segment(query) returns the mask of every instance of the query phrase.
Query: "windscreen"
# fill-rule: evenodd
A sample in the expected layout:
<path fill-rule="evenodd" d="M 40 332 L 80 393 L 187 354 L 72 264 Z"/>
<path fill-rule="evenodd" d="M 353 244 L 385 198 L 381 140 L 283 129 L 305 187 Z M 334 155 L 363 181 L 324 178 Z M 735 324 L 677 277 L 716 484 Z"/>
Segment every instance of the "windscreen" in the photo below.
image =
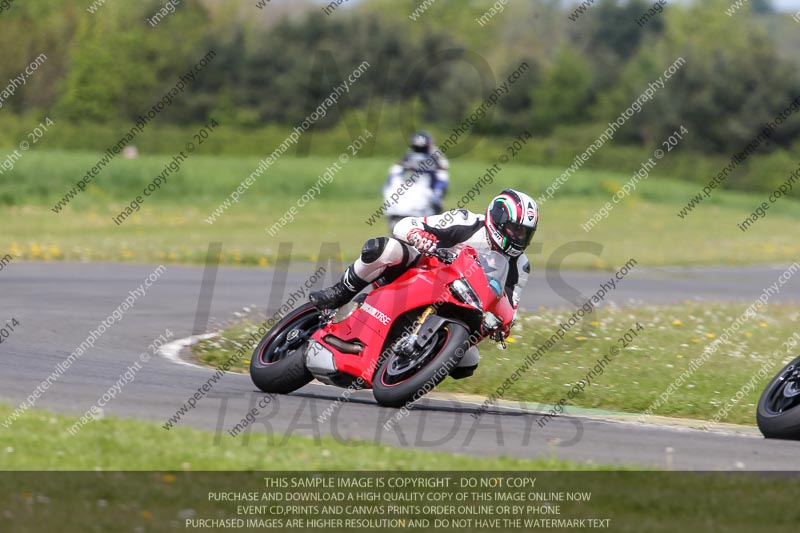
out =
<path fill-rule="evenodd" d="M 489 252 L 481 252 L 478 254 L 480 263 L 489 282 L 489 284 L 493 291 L 498 297 L 502 295 L 505 286 L 509 268 L 509 263 L 505 256 L 495 251 Z"/>

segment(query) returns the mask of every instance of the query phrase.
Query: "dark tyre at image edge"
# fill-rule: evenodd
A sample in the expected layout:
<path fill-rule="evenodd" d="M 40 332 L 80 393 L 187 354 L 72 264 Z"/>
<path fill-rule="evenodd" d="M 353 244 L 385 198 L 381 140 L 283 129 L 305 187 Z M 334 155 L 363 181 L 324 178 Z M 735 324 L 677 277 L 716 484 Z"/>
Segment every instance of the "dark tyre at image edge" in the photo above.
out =
<path fill-rule="evenodd" d="M 766 438 L 800 440 L 800 356 L 785 366 L 770 382 L 763 392 L 758 403 L 757 412 L 757 421 L 759 429 Z"/>
<path fill-rule="evenodd" d="M 311 382 L 313 377 L 305 366 L 305 353 L 309 338 L 320 326 L 320 312 L 312 305 L 308 303 L 291 312 L 270 329 L 254 350 L 250 364 L 250 375 L 253 382 L 262 392 L 284 394 L 292 392 Z"/>
<path fill-rule="evenodd" d="M 450 322 L 440 330 L 425 347 L 416 349 L 410 356 L 391 355 L 380 365 L 373 381 L 373 395 L 379 404 L 389 407 L 401 407 L 407 403 L 418 399 L 431 390 L 439 383 L 446 378 L 459 362 L 470 345 L 469 333 L 465 327 Z"/>

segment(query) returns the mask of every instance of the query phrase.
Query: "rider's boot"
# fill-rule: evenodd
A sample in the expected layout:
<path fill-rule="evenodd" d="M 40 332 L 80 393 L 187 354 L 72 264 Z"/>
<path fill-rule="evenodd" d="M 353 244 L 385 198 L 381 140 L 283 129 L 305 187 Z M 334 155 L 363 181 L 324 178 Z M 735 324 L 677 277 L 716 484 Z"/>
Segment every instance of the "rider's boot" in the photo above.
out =
<path fill-rule="evenodd" d="M 355 274 L 353 265 L 350 265 L 346 270 L 341 280 L 331 287 L 318 291 L 312 292 L 309 296 L 309 301 L 319 310 L 336 309 L 347 303 L 356 295 L 368 285 L 368 282 L 360 278 Z"/>

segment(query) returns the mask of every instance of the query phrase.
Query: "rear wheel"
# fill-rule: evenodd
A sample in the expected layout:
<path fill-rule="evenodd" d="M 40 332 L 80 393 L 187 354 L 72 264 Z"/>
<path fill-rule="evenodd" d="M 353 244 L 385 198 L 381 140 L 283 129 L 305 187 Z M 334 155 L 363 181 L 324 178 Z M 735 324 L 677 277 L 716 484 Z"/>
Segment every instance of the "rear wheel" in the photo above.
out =
<path fill-rule="evenodd" d="M 400 407 L 423 396 L 449 375 L 459 362 L 469 347 L 469 334 L 466 328 L 458 324 L 448 323 L 433 335 L 424 347 L 416 347 L 409 353 L 391 353 L 379 367 L 373 382 L 373 394 L 379 404 L 391 407 Z"/>
<path fill-rule="evenodd" d="M 268 332 L 254 350 L 250 365 L 250 373 L 252 381 L 260 390 L 270 393 L 289 393 L 309 383 L 314 378 L 305 365 L 305 353 L 309 339 L 320 327 L 321 312 L 311 304 L 305 304 L 286 316 Z"/>
<path fill-rule="evenodd" d="M 757 421 L 759 429 L 765 437 L 772 438 L 800 440 L 800 357 L 798 357 L 781 370 L 765 389 L 760 398 L 757 409 Z"/>

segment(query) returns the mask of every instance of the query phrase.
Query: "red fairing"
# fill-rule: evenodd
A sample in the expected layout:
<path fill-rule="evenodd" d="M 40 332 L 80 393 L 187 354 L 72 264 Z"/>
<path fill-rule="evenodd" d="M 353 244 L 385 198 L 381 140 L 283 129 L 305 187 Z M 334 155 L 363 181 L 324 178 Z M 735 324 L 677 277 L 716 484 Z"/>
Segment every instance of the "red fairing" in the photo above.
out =
<path fill-rule="evenodd" d="M 490 311 L 499 317 L 505 325 L 510 324 L 513 318 L 513 309 L 505 294 L 498 298 L 491 289 L 478 260 L 478 256 L 473 248 L 465 246 L 455 261 L 448 265 L 433 256 L 422 256 L 415 267 L 410 269 L 390 284 L 373 290 L 361 306 L 342 322 L 329 324 L 315 333 L 312 338 L 333 352 L 337 370 L 341 373 L 363 378 L 365 388 L 371 387 L 374 372 L 394 320 L 410 310 L 423 309 L 431 305 L 453 304 L 475 313 L 474 308 L 456 299 L 449 288 L 450 283 L 461 278 L 468 280 L 480 299 L 484 310 Z M 345 341 L 364 345 L 363 350 L 358 354 L 343 353 L 324 340 L 329 334 Z"/>

